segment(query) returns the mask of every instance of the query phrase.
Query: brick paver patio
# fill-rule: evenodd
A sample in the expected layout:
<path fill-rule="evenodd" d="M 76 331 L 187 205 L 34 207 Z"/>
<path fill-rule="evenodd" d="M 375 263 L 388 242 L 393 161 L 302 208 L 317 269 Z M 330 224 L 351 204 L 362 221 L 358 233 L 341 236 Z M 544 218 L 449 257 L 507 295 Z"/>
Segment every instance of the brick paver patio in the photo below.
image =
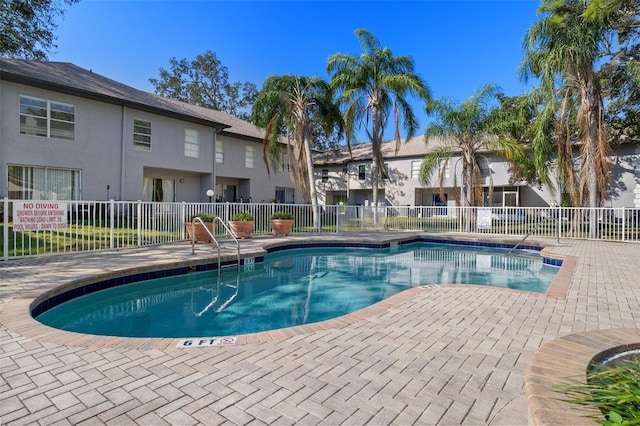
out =
<path fill-rule="evenodd" d="M 212 255 L 200 246 L 194 256 L 188 245 L 172 245 L 128 251 L 57 256 L 0 263 L 0 423 L 5 424 L 140 424 L 145 425 L 238 424 L 375 424 L 527 424 L 528 411 L 524 388 L 528 360 L 545 343 L 564 335 L 597 329 L 640 328 L 640 244 L 562 240 L 559 245 L 549 239 L 548 252 L 577 257 L 565 298 L 481 286 L 445 285 L 414 289 L 354 317 L 292 332 L 267 334 L 236 346 L 177 349 L 170 339 L 161 344 L 149 344 L 134 338 L 127 344 L 107 338 L 84 337 L 31 325 L 22 297 L 66 280 L 154 262 L 168 262 Z M 243 251 L 258 249 L 262 239 L 242 241 Z M 394 234 L 366 235 L 366 238 L 389 238 Z M 307 239 L 296 236 L 280 240 Z"/>

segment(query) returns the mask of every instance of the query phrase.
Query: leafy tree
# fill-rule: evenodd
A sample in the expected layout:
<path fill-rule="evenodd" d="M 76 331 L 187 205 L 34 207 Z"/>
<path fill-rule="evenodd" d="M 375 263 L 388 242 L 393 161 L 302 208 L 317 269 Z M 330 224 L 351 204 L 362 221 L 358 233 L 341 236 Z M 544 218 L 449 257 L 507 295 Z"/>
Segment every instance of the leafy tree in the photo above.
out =
<path fill-rule="evenodd" d="M 531 152 L 531 141 L 533 137 L 533 128 L 532 124 L 536 116 L 539 99 L 538 93 L 534 91 L 528 94 L 510 97 L 499 92 L 494 95 L 500 104 L 498 108 L 491 108 L 489 115 L 489 120 L 491 131 L 500 138 L 513 140 L 521 144 L 524 150 Z M 544 184 L 552 186 L 551 182 L 545 168 L 539 173 L 530 154 L 515 160 L 510 166 L 511 182 L 525 182 L 530 185 L 537 186 Z"/>
<path fill-rule="evenodd" d="M 306 77 L 289 74 L 280 76 L 274 75 L 267 77 L 253 105 L 252 112 L 252 119 L 255 124 L 266 129 L 263 147 L 263 159 L 269 172 L 269 159 L 277 163 L 282 161 L 282 145 L 278 139 L 284 135 L 290 141 L 285 146 L 293 182 L 298 182 L 302 191 L 305 203 L 311 203 L 314 207 L 314 226 L 319 229 L 319 218 L 317 209 L 318 201 L 313 170 L 312 142 L 314 131 L 318 132 L 319 128 L 323 129 L 325 135 L 329 135 L 336 129 L 341 133 L 343 128 L 342 119 L 338 106 L 333 99 L 333 94 L 327 82 L 317 77 Z"/>
<path fill-rule="evenodd" d="M 415 71 L 413 58 L 406 56 L 394 56 L 389 48 L 381 47 L 377 39 L 367 29 L 356 29 L 355 33 L 359 40 L 363 51 L 361 55 L 337 53 L 328 58 L 327 70 L 331 75 L 331 88 L 339 92 L 339 102 L 344 106 L 345 126 L 348 145 L 353 141 L 357 126 L 364 126 L 372 147 L 372 159 L 371 176 L 374 206 L 378 206 L 378 183 L 386 173 L 381 147 L 385 128 L 390 117 L 394 125 L 396 144 L 400 143 L 399 125 L 402 119 L 408 140 L 414 135 L 418 127 L 418 122 L 411 106 L 407 99 L 408 94 L 424 99 L 430 99 L 430 92 L 426 83 Z M 376 217 L 374 208 L 374 222 Z"/>
<path fill-rule="evenodd" d="M 480 161 L 488 161 L 485 154 L 493 153 L 501 156 L 513 163 L 521 163 L 525 156 L 522 144 L 513 137 L 496 137 L 496 130 L 501 129 L 504 134 L 506 127 L 515 125 L 510 116 L 496 114 L 490 103 L 496 99 L 497 89 L 491 85 L 486 85 L 477 93 L 459 105 L 445 99 L 431 101 L 427 108 L 437 119 L 425 130 L 425 140 L 428 146 L 430 138 L 437 137 L 444 138 L 452 143 L 436 147 L 426 154 L 420 171 L 420 179 L 423 185 L 429 185 L 433 172 L 439 169 L 438 180 L 440 195 L 444 200 L 444 173 L 447 164 L 453 161 L 456 156 L 460 155 L 462 182 L 462 199 L 458 197 L 457 180 L 454 184 L 457 204 L 465 206 L 482 206 L 483 185 Z"/>
<path fill-rule="evenodd" d="M 46 60 L 48 51 L 56 47 L 54 31 L 57 27 L 55 19 L 64 15 L 64 6 L 75 4 L 79 0 L 0 0 L 0 56 L 39 60 Z"/>
<path fill-rule="evenodd" d="M 185 59 L 178 60 L 174 57 L 170 59 L 170 69 L 159 68 L 160 75 L 158 79 L 154 78 L 148 79 L 154 87 L 156 94 L 188 103 L 225 112 L 245 120 L 250 120 L 248 109 L 256 98 L 257 89 L 255 84 L 248 82 L 238 82 L 230 83 L 228 69 L 218 59 L 214 52 L 208 51 L 198 55 L 191 63 Z"/>
<path fill-rule="evenodd" d="M 587 4 L 584 14 L 585 18 L 589 21 L 597 20 L 601 15 L 609 16 L 615 38 L 615 43 L 607 44 L 602 56 L 606 56 L 610 59 L 605 62 L 597 74 L 602 81 L 603 93 L 605 100 L 606 114 L 605 119 L 613 140 L 629 139 L 640 140 L 640 14 L 640 3 L 633 0 L 591 0 Z"/>
<path fill-rule="evenodd" d="M 587 20 L 584 16 L 586 4 L 584 0 L 543 0 L 539 8 L 542 18 L 529 29 L 524 40 L 525 54 L 521 70 L 524 81 L 532 77 L 540 79 L 539 91 L 542 96 L 542 105 L 534 124 L 532 144 L 536 167 L 541 170 L 555 142 L 557 151 L 557 164 L 560 184 L 567 193 L 573 205 L 582 205 L 588 200 L 589 207 L 598 207 L 607 197 L 606 191 L 609 172 L 610 143 L 604 128 L 604 108 L 601 82 L 596 72 L 596 63 L 610 41 L 609 37 L 612 24 L 606 13 Z M 579 176 L 575 175 L 573 163 L 573 147 L 578 140 L 580 149 L 580 165 Z M 555 137 L 548 131 L 555 127 Z"/>

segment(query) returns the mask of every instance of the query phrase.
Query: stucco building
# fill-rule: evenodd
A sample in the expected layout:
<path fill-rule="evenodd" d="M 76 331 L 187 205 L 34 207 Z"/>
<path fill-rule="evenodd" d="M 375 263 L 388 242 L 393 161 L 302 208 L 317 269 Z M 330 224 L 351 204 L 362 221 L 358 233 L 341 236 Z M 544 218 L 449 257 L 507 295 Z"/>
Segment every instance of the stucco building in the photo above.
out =
<path fill-rule="evenodd" d="M 421 184 L 419 177 L 423 159 L 428 150 L 447 143 L 446 139 L 430 139 L 428 146 L 422 135 L 400 143 L 397 150 L 395 141 L 382 143 L 382 152 L 390 179 L 380 183 L 378 198 L 381 205 L 394 206 L 455 206 L 455 190 L 460 191 L 462 164 L 459 154 L 454 155 L 444 167 L 443 176 L 444 200 L 439 193 L 438 186 L 440 170 L 434 172 L 428 185 Z M 330 151 L 317 155 L 314 161 L 317 188 L 322 202 L 329 205 L 344 203 L 351 205 L 370 205 L 372 201 L 372 190 L 370 173 L 372 156 L 370 143 L 352 145 L 351 152 L 345 147 L 337 151 Z M 480 164 L 482 175 L 484 205 L 496 207 L 545 207 L 560 203 L 560 194 L 544 186 L 532 186 L 512 178 L 509 165 L 504 159 L 490 153 L 484 153 Z M 606 207 L 640 207 L 640 147 L 628 143 L 615 146 L 612 161 L 611 183 Z"/>
<path fill-rule="evenodd" d="M 189 202 L 208 201 L 207 190 L 213 190 L 217 201 L 260 201 L 300 202 L 302 198 L 295 188 L 287 171 L 273 168 L 269 177 L 262 159 L 263 131 L 252 124 L 222 112 L 195 106 L 141 91 L 69 63 L 7 59 L 0 59 L 0 198 L 7 196 L 12 199 L 104 200 L 183 201 Z"/>

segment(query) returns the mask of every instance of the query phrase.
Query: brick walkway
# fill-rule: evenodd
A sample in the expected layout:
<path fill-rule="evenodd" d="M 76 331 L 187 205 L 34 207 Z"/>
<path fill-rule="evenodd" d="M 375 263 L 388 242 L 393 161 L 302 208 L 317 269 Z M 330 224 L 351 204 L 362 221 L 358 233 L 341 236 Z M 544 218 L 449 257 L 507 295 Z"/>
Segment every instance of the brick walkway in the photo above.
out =
<path fill-rule="evenodd" d="M 524 377 L 528 359 L 544 343 L 570 333 L 609 328 L 640 328 L 640 244 L 563 240 L 561 244 L 545 250 L 578 258 L 565 298 L 479 286 L 445 285 L 416 290 L 355 318 L 312 330 L 231 347 L 145 349 L 137 343 L 129 347 L 112 345 L 107 338 L 55 340 L 45 332 L 34 338 L 15 331 L 21 319 L 9 316 L 22 296 L 66 280 L 156 262 L 171 262 L 207 255 L 201 248 L 193 256 L 188 245 L 13 261 L 0 264 L 0 423 L 5 424 L 141 424 L 145 425 L 236 424 L 527 424 L 527 404 L 524 392 Z M 259 249 L 262 239 L 242 241 L 243 251 Z M 391 238 L 387 233 L 363 238 Z"/>

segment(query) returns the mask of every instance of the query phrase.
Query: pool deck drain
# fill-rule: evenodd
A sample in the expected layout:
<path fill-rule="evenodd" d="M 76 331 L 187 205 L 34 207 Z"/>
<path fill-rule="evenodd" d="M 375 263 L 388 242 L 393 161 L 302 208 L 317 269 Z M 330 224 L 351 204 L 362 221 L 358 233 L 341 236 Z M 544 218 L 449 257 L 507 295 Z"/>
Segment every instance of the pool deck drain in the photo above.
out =
<path fill-rule="evenodd" d="M 4 424 L 285 424 L 523 424 L 529 421 L 524 379 L 529 361 L 542 346 L 564 336 L 602 329 L 640 329 L 640 245 L 598 241 L 544 240 L 530 238 L 548 245 L 545 251 L 566 259 L 574 271 L 564 274 L 547 295 L 480 286 L 444 285 L 413 289 L 350 316 L 297 328 L 237 337 L 240 345 L 196 348 L 175 348 L 178 339 L 124 339 L 66 333 L 43 326 L 24 315 L 33 295 L 67 280 L 109 273 L 138 265 L 175 262 L 196 257 L 211 257 L 211 251 L 200 245 L 192 255 L 190 245 L 170 245 L 132 250 L 18 260 L 0 264 L 0 421 Z M 243 254 L 258 253 L 265 243 L 317 240 L 389 241 L 408 235 L 384 232 L 339 236 L 331 235 L 258 238 L 241 242 Z"/>

